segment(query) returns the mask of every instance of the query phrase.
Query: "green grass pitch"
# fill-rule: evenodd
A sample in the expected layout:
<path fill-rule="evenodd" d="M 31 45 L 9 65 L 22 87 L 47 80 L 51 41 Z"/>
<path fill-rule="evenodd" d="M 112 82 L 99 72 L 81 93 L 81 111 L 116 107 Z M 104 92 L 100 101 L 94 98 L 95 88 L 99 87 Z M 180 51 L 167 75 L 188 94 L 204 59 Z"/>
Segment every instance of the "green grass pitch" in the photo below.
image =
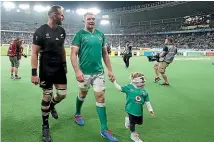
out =
<path fill-rule="evenodd" d="M 119 84 L 124 85 L 129 84 L 129 73 L 137 71 L 143 72 L 147 78 L 146 88 L 150 96 L 151 102 L 156 115 L 153 119 L 144 106 L 144 124 L 141 126 L 137 126 L 137 131 L 145 142 L 214 142 L 214 89 L 214 65 L 212 65 L 213 60 L 190 61 L 177 60 L 167 68 L 167 74 L 172 87 L 164 87 L 157 84 L 153 83 L 154 76 L 153 67 L 153 63 L 148 63 L 145 57 L 134 57 L 130 59 L 130 69 L 125 69 L 123 62 L 121 57 L 111 57 L 112 66 L 117 80 Z M 1 57 L 1 71 L 2 119 L 2 142 L 41 142 L 41 116 L 40 107 L 42 96 L 42 90 L 37 86 L 32 85 L 30 78 L 31 72 L 30 57 L 22 59 L 19 74 L 23 78 L 20 80 L 10 80 L 10 63 L 8 57 Z M 67 98 L 56 107 L 59 113 L 59 120 L 55 120 L 50 117 L 51 132 L 54 142 L 108 142 L 99 135 L 99 122 L 96 111 L 95 100 L 92 90 L 89 93 L 83 105 L 82 113 L 86 123 L 83 127 L 76 125 L 72 117 L 75 111 L 75 102 L 78 91 L 77 85 L 72 67 L 68 57 L 68 91 Z M 125 95 L 117 91 L 112 84 L 107 79 L 106 83 L 107 89 L 105 94 L 108 120 L 108 125 L 114 135 L 118 138 L 120 142 L 131 142 L 129 130 L 124 127 L 124 118 L 126 114 L 124 111 L 125 99 Z"/>

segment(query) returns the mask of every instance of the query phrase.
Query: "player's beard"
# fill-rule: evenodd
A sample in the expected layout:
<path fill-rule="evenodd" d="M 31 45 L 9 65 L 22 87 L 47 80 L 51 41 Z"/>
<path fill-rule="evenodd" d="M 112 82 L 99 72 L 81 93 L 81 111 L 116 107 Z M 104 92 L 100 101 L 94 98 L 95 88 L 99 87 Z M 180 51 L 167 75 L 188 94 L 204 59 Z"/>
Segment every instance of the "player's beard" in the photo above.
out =
<path fill-rule="evenodd" d="M 58 25 L 62 25 L 62 21 L 60 20 L 56 20 L 56 24 Z"/>

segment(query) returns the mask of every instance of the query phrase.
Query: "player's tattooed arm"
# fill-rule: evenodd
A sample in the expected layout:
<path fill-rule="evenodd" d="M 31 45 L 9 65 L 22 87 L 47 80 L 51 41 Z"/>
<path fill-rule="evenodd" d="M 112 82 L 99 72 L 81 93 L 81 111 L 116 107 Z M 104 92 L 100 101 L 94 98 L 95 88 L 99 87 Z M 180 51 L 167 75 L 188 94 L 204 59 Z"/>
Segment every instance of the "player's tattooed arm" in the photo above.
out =
<path fill-rule="evenodd" d="M 107 48 L 103 47 L 102 50 L 102 56 L 105 64 L 108 70 L 108 72 L 112 72 L 112 69 L 109 56 L 108 53 Z"/>
<path fill-rule="evenodd" d="M 64 44 L 63 46 L 63 50 L 62 53 L 63 51 L 62 58 L 63 62 L 66 62 L 66 51 L 64 47 Z"/>
<path fill-rule="evenodd" d="M 33 44 L 32 46 L 32 50 L 31 63 L 32 69 L 37 69 L 38 65 L 38 55 L 40 50 L 40 46 Z"/>
<path fill-rule="evenodd" d="M 122 91 L 122 89 L 120 85 L 118 84 L 117 83 L 115 79 L 114 84 L 114 86 L 120 91 Z"/>
<path fill-rule="evenodd" d="M 66 52 L 63 44 L 63 48 L 62 51 L 63 49 L 62 54 L 62 61 L 65 72 L 67 73 L 67 69 L 66 56 Z"/>

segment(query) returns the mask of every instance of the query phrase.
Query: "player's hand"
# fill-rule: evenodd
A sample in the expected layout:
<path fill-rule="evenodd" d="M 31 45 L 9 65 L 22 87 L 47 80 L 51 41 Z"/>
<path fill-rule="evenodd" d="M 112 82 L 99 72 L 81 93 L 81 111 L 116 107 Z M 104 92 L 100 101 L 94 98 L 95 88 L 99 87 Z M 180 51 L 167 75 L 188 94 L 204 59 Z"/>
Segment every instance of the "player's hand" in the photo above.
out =
<path fill-rule="evenodd" d="M 39 77 L 37 76 L 31 76 L 31 82 L 36 85 L 38 85 L 40 82 Z"/>
<path fill-rule="evenodd" d="M 109 79 L 112 83 L 113 82 L 115 81 L 115 77 L 113 73 L 114 72 L 109 71 L 108 73 Z"/>
<path fill-rule="evenodd" d="M 154 111 L 150 111 L 150 115 L 154 117 L 155 115 Z"/>
<path fill-rule="evenodd" d="M 85 80 L 84 75 L 81 71 L 77 71 L 76 74 L 76 80 L 79 82 L 84 82 Z"/>

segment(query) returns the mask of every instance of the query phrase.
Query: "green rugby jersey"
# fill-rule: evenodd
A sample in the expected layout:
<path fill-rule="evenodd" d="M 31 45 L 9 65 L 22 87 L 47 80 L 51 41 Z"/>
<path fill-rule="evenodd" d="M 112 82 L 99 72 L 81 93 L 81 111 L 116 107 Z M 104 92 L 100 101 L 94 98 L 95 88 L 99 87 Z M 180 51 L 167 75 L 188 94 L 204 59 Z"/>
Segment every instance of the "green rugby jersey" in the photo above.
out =
<path fill-rule="evenodd" d="M 83 73 L 84 74 L 90 75 L 97 74 L 104 72 L 104 69 L 102 63 L 102 49 L 105 45 L 105 38 L 103 33 L 96 29 L 95 29 L 93 33 L 90 32 L 85 30 L 81 30 L 78 32 L 77 32 L 72 41 L 72 45 L 77 45 L 79 48 L 78 56 L 79 60 L 79 66 L 81 70 Z"/>
<path fill-rule="evenodd" d="M 142 116 L 143 114 L 143 107 L 144 103 L 149 101 L 149 97 L 148 94 L 144 88 L 136 88 L 131 84 L 127 84 L 129 85 L 123 86 L 121 88 L 122 92 L 126 93 L 126 103 L 125 110 L 126 112 L 135 116 Z"/>

